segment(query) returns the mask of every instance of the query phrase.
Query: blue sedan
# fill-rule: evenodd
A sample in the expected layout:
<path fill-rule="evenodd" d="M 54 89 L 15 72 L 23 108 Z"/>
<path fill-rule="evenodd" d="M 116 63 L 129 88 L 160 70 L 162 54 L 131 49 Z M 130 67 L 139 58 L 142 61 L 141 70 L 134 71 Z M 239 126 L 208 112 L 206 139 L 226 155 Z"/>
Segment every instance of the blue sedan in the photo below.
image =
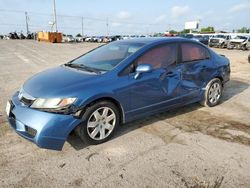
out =
<path fill-rule="evenodd" d="M 224 85 L 230 78 L 230 64 L 227 58 L 216 53 L 202 44 L 193 40 L 180 38 L 142 38 L 114 42 L 97 48 L 61 66 L 44 71 L 35 75 L 25 82 L 19 91 L 17 91 L 7 103 L 6 110 L 10 125 L 18 134 L 33 142 L 42 148 L 61 150 L 67 137 L 72 131 L 76 131 L 82 140 L 90 144 L 97 144 L 105 142 L 111 138 L 120 124 L 125 123 L 157 113 L 192 103 L 199 102 L 203 105 L 213 107 L 219 103 L 222 95 Z"/>

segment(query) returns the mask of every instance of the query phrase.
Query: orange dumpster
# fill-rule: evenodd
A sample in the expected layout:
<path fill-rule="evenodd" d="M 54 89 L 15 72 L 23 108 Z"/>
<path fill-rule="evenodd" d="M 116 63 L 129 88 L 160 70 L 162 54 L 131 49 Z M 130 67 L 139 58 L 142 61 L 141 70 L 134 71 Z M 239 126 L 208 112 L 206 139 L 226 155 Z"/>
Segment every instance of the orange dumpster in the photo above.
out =
<path fill-rule="evenodd" d="M 37 40 L 40 41 L 50 42 L 53 43 L 61 43 L 62 41 L 62 33 L 54 32 L 38 32 L 37 36 Z"/>

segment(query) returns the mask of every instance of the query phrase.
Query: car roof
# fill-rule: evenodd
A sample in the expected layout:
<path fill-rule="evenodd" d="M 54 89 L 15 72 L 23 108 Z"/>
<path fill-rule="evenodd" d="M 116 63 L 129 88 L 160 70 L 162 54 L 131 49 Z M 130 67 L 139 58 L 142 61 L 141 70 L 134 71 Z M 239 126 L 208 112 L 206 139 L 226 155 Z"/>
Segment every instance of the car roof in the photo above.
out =
<path fill-rule="evenodd" d="M 176 37 L 144 37 L 142 38 L 129 39 L 123 40 L 122 40 L 116 42 L 127 43 L 138 43 L 151 44 L 161 42 L 185 42 L 194 41 L 186 38 Z"/>

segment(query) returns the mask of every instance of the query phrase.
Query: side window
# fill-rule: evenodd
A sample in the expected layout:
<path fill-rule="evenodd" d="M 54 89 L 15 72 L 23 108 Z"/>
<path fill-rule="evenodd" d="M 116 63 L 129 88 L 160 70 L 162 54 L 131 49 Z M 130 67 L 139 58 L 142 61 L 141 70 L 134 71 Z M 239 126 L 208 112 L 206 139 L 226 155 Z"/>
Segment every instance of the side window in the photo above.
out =
<path fill-rule="evenodd" d="M 168 45 L 159 46 L 152 49 L 145 53 L 141 56 L 133 63 L 120 73 L 120 76 L 129 75 L 127 74 L 135 72 L 136 67 L 141 64 L 151 64 L 154 69 L 163 68 L 165 68 L 176 63 L 177 59 L 177 45 L 175 44 L 166 44 Z"/>
<path fill-rule="evenodd" d="M 182 45 L 181 43 L 182 58 L 182 62 L 187 62 L 201 60 L 207 59 L 209 58 L 209 54 L 207 50 L 203 47 L 197 44 L 191 43 L 183 43 Z"/>
<path fill-rule="evenodd" d="M 166 44 L 168 45 L 160 46 L 150 50 L 144 54 L 136 60 L 135 65 L 144 64 L 150 64 L 152 65 L 154 69 L 160 68 L 164 68 L 172 64 L 176 63 L 177 53 L 177 49 L 176 44 Z"/>

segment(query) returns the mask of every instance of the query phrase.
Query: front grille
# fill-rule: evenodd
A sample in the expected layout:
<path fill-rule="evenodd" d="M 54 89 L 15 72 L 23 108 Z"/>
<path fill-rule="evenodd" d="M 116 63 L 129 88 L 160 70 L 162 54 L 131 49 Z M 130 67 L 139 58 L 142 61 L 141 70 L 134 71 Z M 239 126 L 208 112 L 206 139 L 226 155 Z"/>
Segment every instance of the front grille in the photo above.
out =
<path fill-rule="evenodd" d="M 33 138 L 36 136 L 37 131 L 34 129 L 28 126 L 25 126 L 25 130 L 27 134 L 28 133 L 32 139 Z"/>
<path fill-rule="evenodd" d="M 235 45 L 239 45 L 241 43 L 239 42 L 230 42 L 230 44 Z"/>
<path fill-rule="evenodd" d="M 219 43 L 219 40 L 217 39 L 210 39 L 210 42 L 213 43 Z"/>

